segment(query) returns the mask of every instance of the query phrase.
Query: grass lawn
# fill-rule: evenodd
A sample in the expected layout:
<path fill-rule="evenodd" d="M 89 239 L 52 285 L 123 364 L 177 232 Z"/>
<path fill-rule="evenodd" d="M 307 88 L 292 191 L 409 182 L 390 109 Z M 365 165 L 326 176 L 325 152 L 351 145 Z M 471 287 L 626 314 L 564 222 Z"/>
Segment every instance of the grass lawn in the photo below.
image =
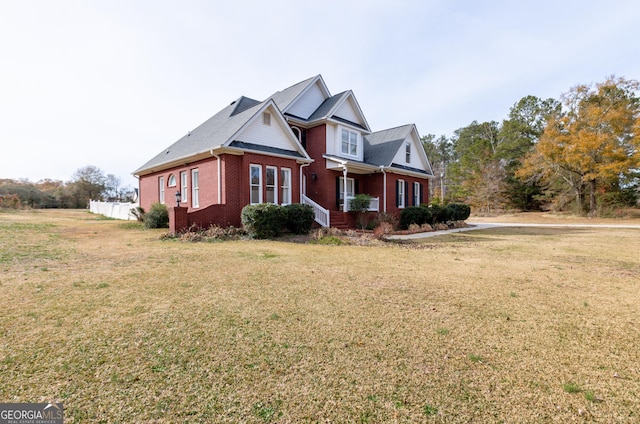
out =
<path fill-rule="evenodd" d="M 563 228 L 502 228 L 444 235 L 407 245 L 371 246 L 339 246 L 260 241 L 193 243 L 159 239 L 163 230 L 143 230 L 125 222 L 102 219 L 85 211 L 49 211 L 0 213 L 0 403 L 64 401 L 66 423 L 93 422 L 363 423 L 386 422 L 640 422 L 640 229 Z"/>

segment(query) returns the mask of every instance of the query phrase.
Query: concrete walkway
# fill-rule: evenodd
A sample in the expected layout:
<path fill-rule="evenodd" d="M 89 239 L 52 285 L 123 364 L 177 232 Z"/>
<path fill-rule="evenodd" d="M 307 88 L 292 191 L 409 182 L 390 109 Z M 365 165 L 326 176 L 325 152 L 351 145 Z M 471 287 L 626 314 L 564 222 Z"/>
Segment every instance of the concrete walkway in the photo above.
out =
<path fill-rule="evenodd" d="M 420 239 L 467 231 L 479 230 L 504 227 L 543 227 L 588 228 L 617 228 L 640 229 L 640 225 L 610 224 L 540 224 L 518 223 L 493 223 L 475 222 L 471 220 L 466 223 L 470 226 L 468 227 L 439 231 L 425 232 L 403 235 L 396 235 L 388 236 L 387 239 L 396 240 L 405 240 Z"/>

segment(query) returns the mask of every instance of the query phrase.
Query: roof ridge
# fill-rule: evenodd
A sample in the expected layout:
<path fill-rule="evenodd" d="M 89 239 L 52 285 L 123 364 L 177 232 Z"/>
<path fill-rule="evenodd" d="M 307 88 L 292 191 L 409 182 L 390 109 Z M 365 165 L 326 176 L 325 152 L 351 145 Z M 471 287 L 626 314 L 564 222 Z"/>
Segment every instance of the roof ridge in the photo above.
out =
<path fill-rule="evenodd" d="M 416 125 L 412 123 L 410 124 L 404 124 L 389 128 L 372 132 L 372 134 L 380 133 L 382 132 L 396 130 L 405 127 L 412 127 Z"/>

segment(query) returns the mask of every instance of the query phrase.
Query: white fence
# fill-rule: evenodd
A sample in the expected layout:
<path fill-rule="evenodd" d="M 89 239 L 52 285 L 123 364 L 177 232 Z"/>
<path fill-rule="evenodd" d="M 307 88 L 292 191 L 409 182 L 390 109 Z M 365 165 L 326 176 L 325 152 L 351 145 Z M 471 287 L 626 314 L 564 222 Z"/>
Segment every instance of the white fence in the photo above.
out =
<path fill-rule="evenodd" d="M 108 202 L 96 201 L 90 200 L 90 213 L 100 214 L 112 218 L 124 220 L 136 220 L 137 218 L 130 213 L 130 209 L 140 206 L 136 203 L 130 203 Z"/>

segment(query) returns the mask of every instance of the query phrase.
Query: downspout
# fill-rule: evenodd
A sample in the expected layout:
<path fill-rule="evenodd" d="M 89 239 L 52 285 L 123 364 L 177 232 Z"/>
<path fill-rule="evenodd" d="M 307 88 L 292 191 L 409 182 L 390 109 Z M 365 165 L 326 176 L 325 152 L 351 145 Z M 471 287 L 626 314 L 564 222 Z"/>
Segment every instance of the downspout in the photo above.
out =
<path fill-rule="evenodd" d="M 222 203 L 222 198 L 221 191 L 222 187 L 221 180 L 222 173 L 221 172 L 221 159 L 219 155 L 215 154 L 214 153 L 214 149 L 211 149 L 210 152 L 211 156 L 215 157 L 217 160 L 217 203 L 220 204 Z"/>
<path fill-rule="evenodd" d="M 383 212 L 386 213 L 387 211 L 387 175 L 383 165 L 382 166 L 381 164 L 380 169 L 383 174 Z"/>
<path fill-rule="evenodd" d="M 299 190 L 300 188 L 300 198 L 299 202 L 302 203 L 303 195 L 305 194 L 303 188 L 303 175 L 302 168 L 310 165 L 310 163 L 304 163 L 300 165 L 300 175 L 299 177 L 300 181 L 300 185 Z"/>

